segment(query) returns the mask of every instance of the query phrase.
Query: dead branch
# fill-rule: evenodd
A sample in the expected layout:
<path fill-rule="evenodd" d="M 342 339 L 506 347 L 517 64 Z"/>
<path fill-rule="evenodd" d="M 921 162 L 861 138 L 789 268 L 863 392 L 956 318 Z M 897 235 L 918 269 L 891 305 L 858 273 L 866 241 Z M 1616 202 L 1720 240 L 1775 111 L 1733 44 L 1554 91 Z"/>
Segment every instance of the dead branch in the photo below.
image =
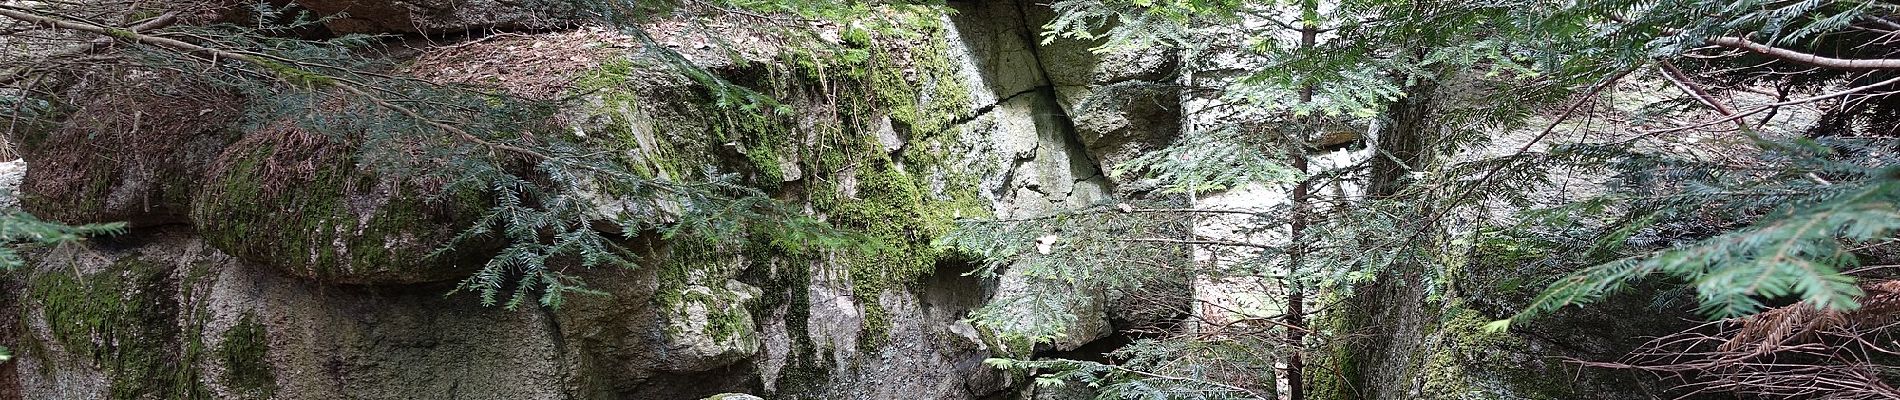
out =
<path fill-rule="evenodd" d="M 1708 40 L 1709 43 L 1720 46 L 1741 49 L 1771 57 L 1801 64 L 1832 69 L 1853 70 L 1869 70 L 1900 69 L 1900 59 L 1845 59 L 1828 57 L 1765 45 L 1742 37 L 1716 37 Z"/>
<path fill-rule="evenodd" d="M 1891 368 L 1880 364 L 1879 359 L 1900 355 L 1895 349 L 1890 349 L 1892 329 L 1900 325 L 1900 279 L 1863 284 L 1862 308 L 1851 311 L 1822 310 L 1803 303 L 1773 309 L 1753 316 L 1710 322 L 1689 330 L 1651 340 L 1623 359 L 1615 362 L 1571 361 L 1584 366 L 1642 371 L 1683 382 L 1676 387 L 1687 396 L 1699 394 L 1730 393 L 1779 399 L 1806 398 L 1854 400 L 1900 399 L 1900 391 L 1883 378 Z"/>

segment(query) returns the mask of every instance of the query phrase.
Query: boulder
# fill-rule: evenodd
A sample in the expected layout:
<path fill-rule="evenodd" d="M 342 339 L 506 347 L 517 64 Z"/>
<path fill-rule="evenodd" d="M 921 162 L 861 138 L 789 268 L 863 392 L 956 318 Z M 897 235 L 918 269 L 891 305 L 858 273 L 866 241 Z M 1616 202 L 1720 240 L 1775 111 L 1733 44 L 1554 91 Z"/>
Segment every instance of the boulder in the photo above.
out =
<path fill-rule="evenodd" d="M 464 279 L 485 261 L 484 255 L 489 248 L 479 242 L 458 244 L 456 252 L 430 257 L 486 211 L 487 200 L 479 193 L 444 194 L 439 183 L 422 181 L 400 169 L 383 170 L 359 161 L 357 151 L 348 139 L 312 132 L 287 121 L 253 133 L 218 156 L 197 199 L 192 204 L 191 220 L 207 243 L 241 259 L 286 273 L 327 283 L 360 284 L 411 284 Z"/>

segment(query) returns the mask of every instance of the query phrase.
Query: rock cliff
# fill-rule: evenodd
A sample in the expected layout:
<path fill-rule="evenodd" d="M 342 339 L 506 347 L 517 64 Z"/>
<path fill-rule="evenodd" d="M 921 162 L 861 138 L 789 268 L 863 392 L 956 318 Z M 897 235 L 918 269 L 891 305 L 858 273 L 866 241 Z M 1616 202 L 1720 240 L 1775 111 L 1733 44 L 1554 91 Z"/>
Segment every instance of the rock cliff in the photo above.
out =
<path fill-rule="evenodd" d="M 389 56 L 400 74 L 439 83 L 496 87 L 527 98 L 574 98 L 551 119 L 637 170 L 681 179 L 706 166 L 736 174 L 843 227 L 863 232 L 890 249 L 872 256 L 845 256 L 776 245 L 769 237 L 743 243 L 629 242 L 651 256 L 638 268 L 577 271 L 601 296 L 583 296 L 559 308 L 510 310 L 483 306 L 468 294 L 446 295 L 490 249 L 477 243 L 448 258 L 423 257 L 479 215 L 489 200 L 466 193 L 438 193 L 439 184 L 360 156 L 361 136 L 310 131 L 284 117 L 245 115 L 266 98 L 220 90 L 197 77 L 162 71 L 116 71 L 128 77 L 76 84 L 68 89 L 98 101 L 76 105 L 71 117 L 21 140 L 28 171 L 20 188 L 24 209 L 64 223 L 131 221 L 128 234 L 39 251 L 7 291 L 19 321 L 4 332 L 19 357 L 13 373 L 23 398 L 696 398 L 730 391 L 779 398 L 989 398 L 1014 394 L 1021 380 L 983 365 L 985 357 L 1029 354 L 964 321 L 967 312 L 1028 283 L 1018 277 L 987 280 L 964 275 L 973 264 L 930 246 L 956 216 L 1021 217 L 1111 203 L 1117 190 L 1100 165 L 1172 136 L 1171 59 L 1155 54 L 1103 63 L 1082 44 L 1044 48 L 1036 32 L 1051 12 L 1025 2 L 952 3 L 948 8 L 910 15 L 919 37 L 835 38 L 868 54 L 865 60 L 813 67 L 739 16 L 692 20 L 660 18 L 637 23 L 649 41 L 598 26 L 570 8 L 509 3 L 334 1 L 289 2 L 332 18 L 322 27 L 331 32 L 409 35 Z M 664 64 L 658 45 L 733 83 L 782 93 L 790 118 L 761 118 L 722 107 L 701 81 Z M 1106 305 L 1096 298 L 1073 304 L 1085 322 L 1056 347 L 1068 349 L 1109 334 Z M 441 34 L 477 39 L 443 42 Z"/>
<path fill-rule="evenodd" d="M 639 268 L 572 268 L 598 295 L 576 296 L 560 307 L 485 308 L 474 294 L 452 292 L 499 244 L 461 242 L 443 257 L 430 257 L 498 200 L 451 190 L 425 169 L 453 168 L 418 154 L 409 169 L 366 155 L 364 127 L 318 133 L 298 120 L 341 116 L 352 104 L 322 104 L 301 114 L 271 110 L 267 96 L 221 88 L 206 78 L 174 70 L 104 67 L 62 89 L 75 99 L 55 125 L 25 127 L 14 140 L 24 159 L 17 206 L 44 218 L 69 223 L 129 221 L 127 234 L 32 251 L 30 263 L 0 286 L 0 343 L 11 344 L 16 360 L 0 365 L 0 398 L 143 399 L 685 399 L 706 398 L 943 399 L 1065 398 L 1086 395 L 1075 387 L 1035 394 L 1025 377 L 990 368 L 985 358 L 1112 349 L 1117 328 L 1131 320 L 1106 293 L 1072 293 L 1055 310 L 1014 308 L 1002 298 L 1074 289 L 1007 270 L 992 279 L 968 275 L 979 263 L 931 244 L 961 217 L 1029 218 L 1149 196 L 1143 182 L 1120 181 L 1110 172 L 1139 153 L 1163 147 L 1196 120 L 1182 111 L 1215 102 L 1181 89 L 1229 77 L 1238 67 L 1204 60 L 1197 72 L 1178 54 L 1154 50 L 1094 51 L 1089 43 L 1040 36 L 1053 11 L 1031 1 L 963 1 L 893 13 L 907 35 L 828 25 L 809 26 L 853 56 L 820 61 L 754 15 L 682 16 L 657 9 L 635 21 L 604 21 L 578 2 L 473 0 L 279 0 L 330 18 L 295 35 L 383 34 L 382 74 L 561 102 L 533 121 L 647 176 L 688 181 L 708 170 L 740 176 L 744 183 L 874 242 L 876 252 L 844 253 L 796 245 L 762 232 L 725 242 L 643 236 L 620 243 L 640 253 Z M 1399 271 L 1333 306 L 1345 311 L 1317 325 L 1368 338 L 1341 346 L 1322 360 L 1339 373 L 1316 383 L 1329 398 L 1636 398 L 1644 387 L 1625 376 L 1593 375 L 1574 381 L 1559 356 L 1610 357 L 1634 344 L 1626 340 L 1676 321 L 1659 315 L 1647 326 L 1605 322 L 1643 306 L 1577 315 L 1512 334 L 1482 332 L 1478 325 L 1523 304 L 1531 288 L 1562 272 L 1506 268 L 1513 261 L 1496 254 L 1473 254 L 1466 271 Z M 1053 312 L 1076 317 L 1050 344 L 1015 343 L 966 319 L 986 305 L 1023 318 Z M 736 108 L 701 74 L 776 96 L 782 111 Z M 1430 293 L 1429 273 L 1472 277 L 1453 293 Z M 588 198 L 590 207 L 623 212 L 639 206 L 605 191 Z M 192 23 L 248 19 L 245 7 L 212 8 Z M 1629 328 L 1609 332 L 1568 329 L 1599 324 Z"/>

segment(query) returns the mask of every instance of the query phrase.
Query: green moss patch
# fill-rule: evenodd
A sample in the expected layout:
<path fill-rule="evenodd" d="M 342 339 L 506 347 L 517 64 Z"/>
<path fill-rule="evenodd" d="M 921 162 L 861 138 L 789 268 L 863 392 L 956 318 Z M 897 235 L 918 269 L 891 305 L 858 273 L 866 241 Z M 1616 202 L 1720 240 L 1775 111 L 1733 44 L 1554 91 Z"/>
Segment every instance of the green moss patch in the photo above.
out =
<path fill-rule="evenodd" d="M 771 276 L 750 275 L 747 281 L 763 288 L 770 305 L 791 304 L 794 341 L 806 341 L 804 292 L 786 293 L 810 283 L 785 280 L 810 274 L 797 272 L 817 263 L 844 266 L 866 317 L 860 346 L 867 350 L 883 345 L 890 327 L 889 313 L 877 302 L 879 295 L 930 274 L 945 254 L 930 242 L 952 228 L 955 217 L 980 217 L 989 211 L 976 192 L 976 177 L 947 173 L 962 155 L 952 153 L 960 132 L 953 122 L 969 111 L 970 95 L 958 76 L 936 14 L 925 12 L 905 16 L 910 32 L 876 32 L 847 28 L 842 45 L 794 48 L 781 54 L 774 63 L 735 66 L 714 77 L 701 70 L 665 77 L 663 63 L 639 60 L 610 61 L 582 78 L 575 87 L 595 100 L 594 118 L 610 132 L 588 132 L 589 137 L 628 156 L 626 162 L 652 177 L 694 180 L 704 168 L 746 176 L 745 182 L 792 202 L 804 202 L 822 219 L 857 236 L 857 245 L 823 249 L 795 249 L 757 228 L 748 243 L 676 244 L 675 259 L 663 265 L 660 307 L 672 307 L 695 301 L 679 289 L 707 283 L 693 281 L 695 275 L 731 275 L 713 271 L 732 267 L 739 258 L 778 265 Z M 891 149 L 879 137 L 882 128 L 903 141 L 901 148 Z"/>
<path fill-rule="evenodd" d="M 662 312 L 670 318 L 685 318 L 684 313 L 692 306 L 702 307 L 707 313 L 703 332 L 669 332 L 678 335 L 704 335 L 720 343 L 756 335 L 756 327 L 748 308 L 752 300 L 746 294 L 733 292 L 726 287 L 727 279 L 738 274 L 742 265 L 734 252 L 723 251 L 717 244 L 691 240 L 676 240 L 659 272 L 659 289 L 655 298 Z M 677 320 L 673 327 L 678 328 L 683 325 Z"/>
<path fill-rule="evenodd" d="M 281 126 L 253 134 L 224 154 L 192 211 L 192 218 L 209 244 L 248 261 L 274 266 L 294 275 L 340 283 L 378 284 L 430 282 L 464 278 L 473 268 L 451 266 L 480 264 L 459 259 L 430 259 L 425 257 L 478 216 L 485 204 L 479 195 L 445 196 L 434 202 L 435 194 L 403 177 L 385 177 L 358 165 L 353 149 L 337 140 Z"/>
<path fill-rule="evenodd" d="M 172 399 L 210 399 L 211 395 L 202 384 L 196 362 L 200 348 L 193 330 L 180 326 L 177 280 L 170 269 L 128 256 L 95 275 L 76 276 L 55 267 L 36 274 L 28 282 L 31 297 L 40 304 L 45 323 L 52 336 L 68 353 L 93 360 L 109 379 L 108 396 L 113 399 L 167 398 Z"/>
<path fill-rule="evenodd" d="M 217 351 L 218 357 L 223 363 L 222 383 L 236 394 L 251 399 L 270 399 L 276 390 L 275 373 L 268 359 L 269 349 L 265 327 L 249 315 L 245 315 L 231 328 L 223 334 L 223 340 Z"/>

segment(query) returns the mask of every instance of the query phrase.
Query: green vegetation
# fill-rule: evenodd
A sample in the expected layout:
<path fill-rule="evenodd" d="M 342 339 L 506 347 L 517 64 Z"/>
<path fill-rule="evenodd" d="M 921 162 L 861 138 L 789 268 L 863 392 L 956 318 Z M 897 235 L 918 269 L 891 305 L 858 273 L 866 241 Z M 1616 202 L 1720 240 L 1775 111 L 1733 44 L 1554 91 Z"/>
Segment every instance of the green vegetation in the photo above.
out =
<path fill-rule="evenodd" d="M 276 373 L 269 362 L 269 343 L 265 327 L 248 314 L 240 318 L 234 326 L 225 331 L 217 352 L 224 368 L 221 380 L 226 387 L 247 398 L 258 399 L 266 399 L 271 398 L 276 389 Z"/>
<path fill-rule="evenodd" d="M 603 295 L 579 279 L 588 268 L 652 268 L 668 334 L 727 343 L 756 339 L 766 318 L 780 318 L 791 339 L 778 382 L 784 394 L 808 394 L 831 380 L 837 352 L 884 350 L 899 319 L 883 302 L 948 263 L 980 258 L 980 278 L 1020 277 L 1045 286 L 985 302 L 967 315 L 1002 367 L 1044 386 L 1078 385 L 1104 398 L 1248 397 L 1325 398 L 1559 398 L 1575 394 L 1523 361 L 1619 350 L 1710 358 L 1699 364 L 1597 366 L 1682 373 L 1686 392 L 1711 388 L 1745 397 L 1795 397 L 1824 388 L 1735 377 L 1852 376 L 1861 387 L 1890 388 L 1891 366 L 1790 354 L 1815 369 L 1737 361 L 1809 346 L 1831 349 L 1891 331 L 1838 321 L 1891 321 L 1900 228 L 1899 55 L 1900 7 L 1885 2 L 1744 0 L 1438 1 L 1059 0 L 1037 46 L 1024 57 L 1041 64 L 1055 44 L 1088 46 L 1104 57 L 1135 49 L 1162 53 L 1170 71 L 1149 84 L 1179 91 L 1179 136 L 1118 161 L 1110 172 L 1118 205 L 993 219 L 979 181 L 964 165 L 972 141 L 957 124 L 972 114 L 973 85 L 956 71 L 944 4 L 715 0 L 703 3 L 572 2 L 640 48 L 571 57 L 592 61 L 552 99 L 531 98 L 498 75 L 452 84 L 415 78 L 389 54 L 394 38 L 314 30 L 330 20 L 256 6 L 257 22 L 132 29 L 110 24 L 168 15 L 143 9 L 74 13 L 0 4 L 0 39 L 46 40 L 153 70 L 190 71 L 251 105 L 242 136 L 206 165 L 204 182 L 161 176 L 163 203 L 189 202 L 192 231 L 221 252 L 327 284 L 421 284 L 451 281 L 489 306 L 559 308 L 570 295 Z M 209 398 L 200 364 L 222 363 L 221 385 L 244 397 L 269 398 L 278 390 L 265 326 L 247 315 L 206 347 L 203 310 L 179 309 L 202 272 L 126 257 L 92 274 L 45 265 L 23 275 L 52 340 L 27 344 L 36 355 L 60 348 L 104 368 L 114 398 Z M 61 97 L 97 72 L 66 57 L 0 57 L 0 120 L 26 145 L 46 143 L 78 102 Z M 1637 310 L 1714 317 L 1719 347 L 1567 348 L 1538 329 L 1563 329 L 1581 313 Z M 844 274 L 863 320 L 857 349 L 835 349 L 811 336 L 811 283 L 822 270 Z M 124 225 L 65 226 L 15 211 L 0 218 L 1 266 L 22 266 L 24 249 L 121 231 Z M 707 12 L 747 20 L 762 42 L 658 43 L 643 27 L 655 12 L 699 25 Z M 1047 350 L 1086 316 L 1070 315 L 1074 303 L 1103 307 L 1129 345 L 1063 360 Z M 95 156 L 78 163 L 72 198 L 26 199 L 102 210 L 132 175 L 116 160 Z M 1189 290 L 1181 310 L 1128 310 L 1169 291 Z M 1364 139 L 1365 152 L 1337 152 L 1334 134 Z M 49 26 L 94 36 L 29 35 Z M 1067 111 L 1066 97 L 1037 110 Z M 1168 320 L 1131 322 L 1141 312 Z M 957 32 L 965 41 L 995 32 Z"/>
<path fill-rule="evenodd" d="M 669 70 L 662 60 L 616 59 L 585 75 L 575 87 L 598 101 L 612 142 L 602 144 L 634 156 L 624 161 L 645 176 L 686 180 L 696 176 L 683 160 L 715 160 L 713 167 L 744 174 L 738 180 L 761 191 L 775 192 L 788 185 L 802 188 L 802 196 L 788 201 L 806 203 L 843 237 L 827 239 L 759 224 L 746 229 L 748 237 L 713 240 L 678 237 L 662 273 L 661 305 L 670 308 L 687 301 L 680 290 L 696 285 L 723 285 L 691 278 L 732 276 L 742 247 L 822 246 L 828 251 L 777 251 L 771 256 L 796 265 L 827 258 L 849 269 L 854 296 L 870 300 L 930 273 L 943 255 L 931 239 L 952 229 L 954 218 L 986 215 L 986 207 L 976 196 L 973 176 L 921 177 L 912 171 L 942 172 L 952 159 L 942 152 L 959 139 L 950 121 L 967 112 L 968 96 L 949 63 L 940 27 L 930 12 L 894 14 L 916 31 L 847 30 L 842 47 L 822 44 L 793 48 L 774 61 L 748 67 L 765 70 L 756 80 L 731 81 L 696 70 Z M 874 299 L 863 302 L 866 321 L 863 346 L 880 345 L 890 325 L 882 308 Z M 905 147 L 893 152 L 878 140 L 878 118 L 890 118 L 897 135 L 908 138 Z M 949 192 L 933 193 L 928 179 L 947 179 Z M 795 167 L 803 176 L 789 183 L 785 167 Z M 652 88 L 656 85 L 686 85 L 695 90 Z"/>
<path fill-rule="evenodd" d="M 356 162 L 341 145 L 319 138 L 317 143 L 298 143 L 296 137 L 305 134 L 292 131 L 269 137 L 267 133 L 238 145 L 250 147 L 212 170 L 214 178 L 193 207 L 192 216 L 210 243 L 245 259 L 263 262 L 297 275 L 348 283 L 391 282 L 425 282 L 468 273 L 466 268 L 455 269 L 445 260 L 427 260 L 414 256 L 434 249 L 453 227 L 468 224 L 481 209 L 482 201 L 470 192 L 433 202 L 416 193 L 416 185 L 355 168 Z M 285 171 L 307 163 L 315 170 L 300 174 Z"/>
<path fill-rule="evenodd" d="M 208 399 L 212 397 L 200 380 L 200 372 L 196 363 L 201 351 L 195 331 L 181 329 L 178 323 L 181 311 L 174 299 L 178 289 L 178 281 L 170 269 L 135 257 L 127 257 L 94 274 L 82 276 L 55 270 L 35 273 L 29 281 L 29 293 L 42 307 L 45 322 L 52 337 L 65 352 L 97 362 L 109 380 L 108 397 L 115 399 L 137 399 L 149 396 L 184 399 Z"/>
<path fill-rule="evenodd" d="M 1117 207 L 1029 221 L 971 221 L 947 241 L 1003 265 L 1076 281 L 1096 292 L 1128 288 L 1161 270 L 1138 265 L 1155 253 L 1147 243 L 1170 242 L 1224 260 L 1194 268 L 1199 279 L 1262 280 L 1259 296 L 1279 296 L 1280 310 L 1320 307 L 1316 315 L 1229 310 L 1199 322 L 1227 329 L 1234 318 L 1254 337 L 1278 343 L 1291 399 L 1433 395 L 1437 398 L 1560 397 L 1538 380 L 1494 376 L 1497 356 L 1529 352 L 1507 328 L 1587 307 L 1627 310 L 1601 301 L 1635 287 L 1680 286 L 1707 317 L 1743 319 L 1789 307 L 1830 315 L 1857 315 L 1874 296 L 1866 286 L 1885 281 L 1900 217 L 1889 107 L 1900 102 L 1877 92 L 1894 83 L 1890 43 L 1878 37 L 1896 17 L 1893 5 L 1870 2 L 1589 1 L 1520 3 L 1375 1 L 1315 2 L 1066 0 L 1057 2 L 1045 41 L 1085 40 L 1101 52 L 1161 46 L 1200 60 L 1247 60 L 1235 76 L 1187 82 L 1212 94 L 1199 113 L 1216 114 L 1163 149 L 1138 157 L 1115 170 L 1122 180 L 1156 179 L 1161 193 L 1196 199 L 1250 186 L 1270 187 L 1290 196 L 1250 210 L 1188 209 L 1180 197 L 1154 196 Z M 1046 378 L 1116 388 L 1124 396 L 1257 396 L 1276 386 L 1243 377 L 1203 375 L 1221 356 L 1180 364 L 1153 364 L 1137 373 L 1084 361 L 997 361 L 1012 367 L 1052 368 Z M 1325 153 L 1308 142 L 1341 126 L 1377 131 L 1372 154 L 1335 170 L 1314 167 Z M 1519 276 L 1474 288 L 1464 260 L 1476 251 L 1509 253 L 1516 269 L 1531 265 L 1566 277 Z M 1248 218 L 1235 235 L 1207 237 L 1190 230 L 1167 231 L 1154 213 L 1189 218 Z M 1174 354 L 1189 343 L 1231 339 L 1185 329 L 1117 353 Z M 1788 116 L 1784 107 L 1846 99 L 1805 120 Z M 1714 387 L 1740 393 L 1778 393 L 1787 382 Z M 1514 309 L 1479 312 L 1467 305 L 1479 301 L 1511 303 Z M 1056 246 L 1034 248 L 1047 232 L 1064 232 Z M 1144 237 L 1144 241 L 1105 249 L 1091 243 Z M 1519 302 L 1525 291 L 1549 283 L 1539 296 Z M 1416 332 L 1397 320 L 1422 316 Z M 1422 352 L 1410 356 L 1383 353 L 1390 347 Z"/>

